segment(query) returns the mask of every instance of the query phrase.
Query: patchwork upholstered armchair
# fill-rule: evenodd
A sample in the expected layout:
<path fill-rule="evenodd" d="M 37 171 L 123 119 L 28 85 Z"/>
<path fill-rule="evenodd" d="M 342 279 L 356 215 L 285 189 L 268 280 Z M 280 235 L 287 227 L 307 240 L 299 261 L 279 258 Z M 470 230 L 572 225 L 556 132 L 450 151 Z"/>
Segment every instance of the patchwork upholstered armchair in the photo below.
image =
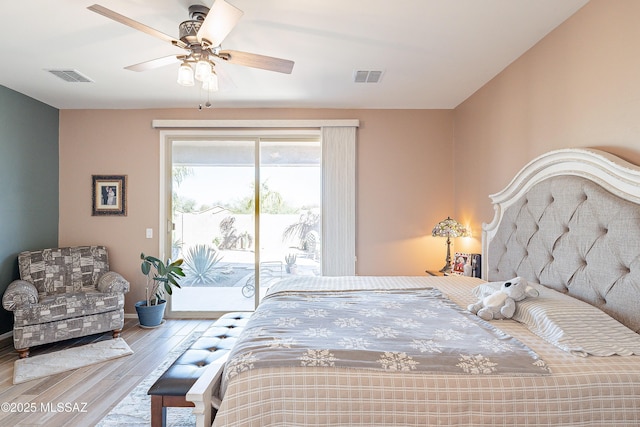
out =
<path fill-rule="evenodd" d="M 124 324 L 124 294 L 129 291 L 129 282 L 116 272 L 109 271 L 108 253 L 104 246 L 77 246 L 21 252 L 18 256 L 20 279 L 12 282 L 3 295 L 3 307 L 14 313 L 14 327 L 13 331 L 14 345 L 21 359 L 29 355 L 29 347 L 113 330 L 113 338 L 118 337 Z"/>

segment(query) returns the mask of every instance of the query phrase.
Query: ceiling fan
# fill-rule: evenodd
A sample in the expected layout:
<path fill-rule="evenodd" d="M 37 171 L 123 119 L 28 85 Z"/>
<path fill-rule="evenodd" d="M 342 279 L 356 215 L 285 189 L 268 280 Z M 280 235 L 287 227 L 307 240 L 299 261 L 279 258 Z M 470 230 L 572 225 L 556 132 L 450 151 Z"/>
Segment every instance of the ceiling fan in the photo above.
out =
<path fill-rule="evenodd" d="M 145 71 L 175 63 L 181 62 L 178 75 L 178 83 L 184 86 L 191 86 L 195 84 L 194 78 L 201 81 L 205 90 L 214 91 L 218 89 L 218 84 L 214 60 L 220 60 L 235 64 L 288 74 L 292 72 L 294 62 L 288 60 L 234 50 L 222 50 L 221 43 L 232 30 L 242 16 L 244 12 L 223 0 L 216 0 L 211 8 L 201 5 L 193 5 L 189 7 L 190 19 L 179 24 L 179 38 L 177 39 L 100 5 L 95 4 L 87 8 L 92 11 L 120 23 L 168 42 L 185 50 L 185 54 L 167 56 L 129 66 L 124 68 L 133 71 Z"/>

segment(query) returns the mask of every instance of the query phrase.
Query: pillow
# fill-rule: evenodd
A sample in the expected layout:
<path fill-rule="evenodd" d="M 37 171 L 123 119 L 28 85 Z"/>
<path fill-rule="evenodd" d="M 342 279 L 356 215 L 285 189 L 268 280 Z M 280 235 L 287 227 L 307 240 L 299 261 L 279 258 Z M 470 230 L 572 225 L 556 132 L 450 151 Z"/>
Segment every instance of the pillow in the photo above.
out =
<path fill-rule="evenodd" d="M 538 297 L 518 302 L 512 319 L 524 324 L 534 333 L 550 343 L 563 350 L 579 356 L 585 357 L 589 355 L 602 356 L 619 355 L 623 356 L 640 355 L 640 336 L 599 309 L 585 302 L 538 284 L 529 284 L 540 292 Z M 488 282 L 474 288 L 472 292 L 476 297 L 481 298 L 498 290 L 503 282 Z"/>

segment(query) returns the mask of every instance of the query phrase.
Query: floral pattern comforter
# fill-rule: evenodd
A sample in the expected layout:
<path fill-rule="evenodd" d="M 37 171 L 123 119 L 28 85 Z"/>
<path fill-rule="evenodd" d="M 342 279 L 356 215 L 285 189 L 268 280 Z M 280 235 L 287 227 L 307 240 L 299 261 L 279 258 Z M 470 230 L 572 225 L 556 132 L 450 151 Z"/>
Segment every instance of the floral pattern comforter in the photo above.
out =
<path fill-rule="evenodd" d="M 400 372 L 420 371 L 469 375 L 543 375 L 551 373 L 546 364 L 530 349 L 485 321 L 461 309 L 435 288 L 392 290 L 325 291 L 310 292 L 284 291 L 267 296 L 251 318 L 231 353 L 225 371 L 222 387 L 223 394 L 227 381 L 243 371 L 264 367 L 297 366 L 356 368 Z"/>

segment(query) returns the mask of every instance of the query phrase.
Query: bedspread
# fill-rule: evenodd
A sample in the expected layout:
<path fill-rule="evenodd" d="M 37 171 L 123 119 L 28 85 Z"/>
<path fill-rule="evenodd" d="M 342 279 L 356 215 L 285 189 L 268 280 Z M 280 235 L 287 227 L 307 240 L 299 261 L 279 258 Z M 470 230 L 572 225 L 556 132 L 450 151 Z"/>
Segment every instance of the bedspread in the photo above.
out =
<path fill-rule="evenodd" d="M 598 427 L 606 425 L 631 427 L 640 425 L 640 356 L 578 357 L 558 349 L 535 335 L 522 325 L 510 320 L 489 322 L 535 351 L 551 368 L 551 375 L 474 375 L 417 371 L 394 371 L 316 366 L 308 367 L 276 367 L 256 368 L 240 373 L 229 381 L 213 427 L 358 426 L 362 427 L 381 426 L 420 426 L 453 425 L 463 427 L 492 426 L 563 426 Z M 437 288 L 462 308 L 476 301 L 470 290 L 481 283 L 480 279 L 459 276 L 441 277 L 382 277 L 368 278 L 357 276 L 346 278 L 302 278 L 294 284 L 297 291 L 330 291 L 375 288 L 380 289 Z M 277 284 L 269 293 L 277 291 Z"/>
<path fill-rule="evenodd" d="M 298 366 L 355 368 L 402 372 L 423 371 L 437 373 L 484 375 L 543 375 L 549 373 L 548 367 L 532 350 L 488 323 L 461 309 L 435 288 L 400 290 L 318 292 L 280 292 L 266 297 L 246 326 L 244 333 L 234 347 L 225 370 L 224 383 L 243 371 L 266 367 L 293 367 Z"/>

